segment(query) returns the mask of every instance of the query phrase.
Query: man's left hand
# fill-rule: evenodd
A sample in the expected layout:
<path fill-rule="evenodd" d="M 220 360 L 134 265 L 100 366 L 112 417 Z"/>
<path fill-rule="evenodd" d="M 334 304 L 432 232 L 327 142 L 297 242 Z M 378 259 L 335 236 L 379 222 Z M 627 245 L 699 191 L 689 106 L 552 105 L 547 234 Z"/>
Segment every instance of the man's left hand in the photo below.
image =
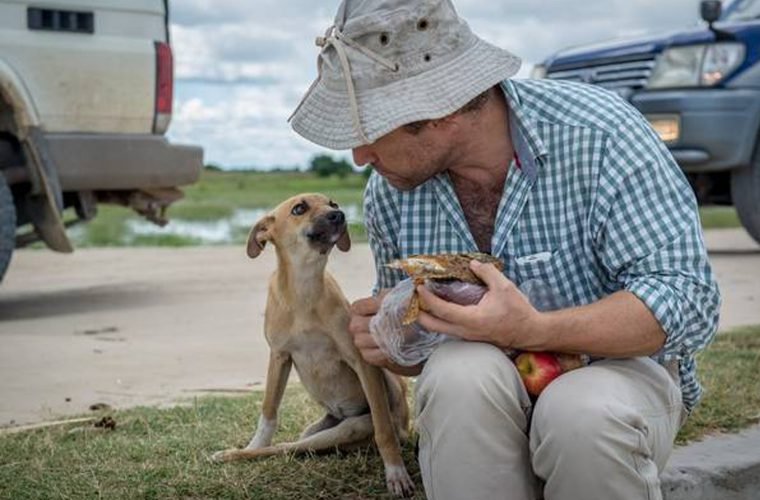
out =
<path fill-rule="evenodd" d="M 425 309 L 419 313 L 418 323 L 426 329 L 472 341 L 487 342 L 503 348 L 530 350 L 540 345 L 538 323 L 541 313 L 534 308 L 516 286 L 494 266 L 473 260 L 470 264 L 471 269 L 487 286 L 488 290 L 478 304 L 467 306 L 458 305 L 441 299 L 421 285 L 417 289 Z"/>

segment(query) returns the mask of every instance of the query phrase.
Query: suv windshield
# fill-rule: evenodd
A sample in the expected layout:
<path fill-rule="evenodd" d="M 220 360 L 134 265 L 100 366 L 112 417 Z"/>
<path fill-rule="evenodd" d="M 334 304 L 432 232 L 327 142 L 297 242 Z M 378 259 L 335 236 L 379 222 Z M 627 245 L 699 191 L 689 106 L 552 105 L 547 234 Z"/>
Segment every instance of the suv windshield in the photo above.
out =
<path fill-rule="evenodd" d="M 730 6 L 730 10 L 728 13 L 721 21 L 744 21 L 756 19 L 760 19 L 760 0 L 737 0 Z"/>

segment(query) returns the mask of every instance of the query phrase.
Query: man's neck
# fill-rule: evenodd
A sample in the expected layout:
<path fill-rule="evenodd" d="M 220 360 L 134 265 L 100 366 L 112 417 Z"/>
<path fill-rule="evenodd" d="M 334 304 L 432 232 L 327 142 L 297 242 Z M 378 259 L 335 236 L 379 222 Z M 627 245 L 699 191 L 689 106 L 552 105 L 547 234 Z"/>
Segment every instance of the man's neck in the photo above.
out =
<path fill-rule="evenodd" d="M 471 121 L 470 126 L 458 152 L 458 161 L 448 170 L 453 182 L 459 185 L 480 186 L 484 188 L 502 186 L 506 177 L 507 171 L 513 157 L 513 147 L 510 135 L 509 122 L 509 111 L 507 103 L 501 90 L 497 87 L 493 92 L 492 97 Z"/>

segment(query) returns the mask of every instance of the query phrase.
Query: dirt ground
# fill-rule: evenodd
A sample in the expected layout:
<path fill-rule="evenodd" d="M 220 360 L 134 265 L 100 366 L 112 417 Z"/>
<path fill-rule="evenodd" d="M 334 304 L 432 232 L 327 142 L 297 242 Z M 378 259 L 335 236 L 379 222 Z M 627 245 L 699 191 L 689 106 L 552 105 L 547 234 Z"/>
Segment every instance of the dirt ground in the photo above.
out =
<path fill-rule="evenodd" d="M 0 288 L 0 426 L 28 423 L 59 416 L 86 412 L 91 404 L 105 403 L 115 407 L 171 403 L 200 394 L 247 391 L 263 384 L 269 354 L 262 332 L 267 280 L 275 264 L 271 249 L 252 262 L 239 247 L 203 247 L 199 248 L 89 249 L 66 256 L 43 250 L 18 251 Z M 745 324 L 760 324 L 760 248 L 741 230 L 710 231 L 706 236 L 714 268 L 723 292 L 722 329 Z M 368 246 L 356 244 L 349 254 L 334 252 L 329 266 L 351 301 L 369 294 L 374 276 Z"/>

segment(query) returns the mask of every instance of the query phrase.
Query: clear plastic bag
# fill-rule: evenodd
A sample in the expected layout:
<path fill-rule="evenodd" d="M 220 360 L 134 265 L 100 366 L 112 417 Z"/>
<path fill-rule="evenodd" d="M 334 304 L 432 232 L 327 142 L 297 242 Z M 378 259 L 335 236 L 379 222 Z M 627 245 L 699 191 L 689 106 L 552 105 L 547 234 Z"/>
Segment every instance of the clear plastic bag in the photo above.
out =
<path fill-rule="evenodd" d="M 412 279 L 405 279 L 397 284 L 385 297 L 377 314 L 371 319 L 369 327 L 372 336 L 382 351 L 395 363 L 402 366 L 414 366 L 427 359 L 436 347 L 451 338 L 443 334 L 428 331 L 415 322 L 409 325 L 402 324 L 410 300 L 415 287 Z M 435 294 L 445 300 L 462 305 L 473 305 L 478 303 L 488 290 L 486 286 L 457 281 L 440 281 L 428 280 L 424 285 Z M 538 311 L 549 311 L 569 307 L 570 303 L 544 282 L 539 280 L 527 280 L 518 287 Z"/>
<path fill-rule="evenodd" d="M 402 366 L 413 366 L 427 359 L 435 347 L 446 340 L 447 336 L 434 332 L 429 332 L 415 322 L 409 325 L 403 325 L 402 322 L 409 304 L 415 285 L 411 279 L 405 279 L 397 284 L 384 298 L 377 314 L 371 319 L 369 327 L 371 334 L 382 351 L 395 363 Z"/>

